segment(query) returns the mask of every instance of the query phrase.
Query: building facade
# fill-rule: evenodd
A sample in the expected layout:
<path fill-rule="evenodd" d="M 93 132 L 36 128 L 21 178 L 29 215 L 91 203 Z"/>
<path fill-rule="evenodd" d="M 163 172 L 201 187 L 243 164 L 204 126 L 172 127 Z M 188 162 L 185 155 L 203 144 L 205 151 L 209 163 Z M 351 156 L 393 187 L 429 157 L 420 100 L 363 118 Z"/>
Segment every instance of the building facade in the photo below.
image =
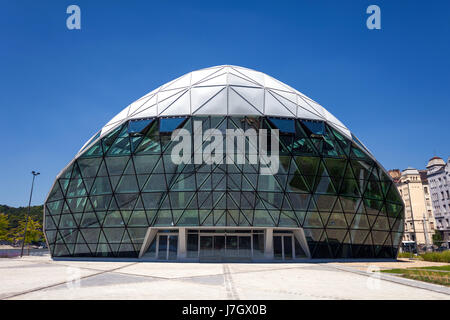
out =
<path fill-rule="evenodd" d="M 450 246 L 450 157 L 445 164 L 442 158 L 434 157 L 427 163 L 427 172 L 430 188 L 432 205 L 436 222 L 436 229 L 442 233 L 443 239 L 447 244 L 447 246 Z"/>
<path fill-rule="evenodd" d="M 292 88 L 260 72 L 236 66 L 219 66 L 191 72 L 160 87 L 134 102 L 117 115 L 86 143 L 75 157 L 58 175 L 45 203 L 45 233 L 52 257 L 131 257 L 149 260 L 182 260 L 199 261 L 222 260 L 284 261 L 311 258 L 395 258 L 402 238 L 404 209 L 403 202 L 391 178 L 364 145 L 336 118 L 319 104 Z"/>
<path fill-rule="evenodd" d="M 435 223 L 430 198 L 430 191 L 426 175 L 418 170 L 413 168 L 408 168 L 403 170 L 400 177 L 397 181 L 397 186 L 405 205 L 405 217 L 404 221 L 405 225 L 403 241 L 415 241 L 419 248 L 432 247 L 432 237 L 434 233 Z"/>

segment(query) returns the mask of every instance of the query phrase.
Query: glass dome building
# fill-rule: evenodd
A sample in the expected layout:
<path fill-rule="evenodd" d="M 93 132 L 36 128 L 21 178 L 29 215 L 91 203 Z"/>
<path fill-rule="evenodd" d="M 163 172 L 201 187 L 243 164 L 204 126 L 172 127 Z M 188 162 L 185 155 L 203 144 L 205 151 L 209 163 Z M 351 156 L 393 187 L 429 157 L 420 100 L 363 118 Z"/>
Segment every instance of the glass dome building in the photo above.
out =
<path fill-rule="evenodd" d="M 82 147 L 71 162 L 59 173 L 45 202 L 44 230 L 52 257 L 131 257 L 149 260 L 173 260 L 198 261 L 221 260 L 281 261 L 311 258 L 396 258 L 403 231 L 404 204 L 391 178 L 366 147 L 335 117 L 316 102 L 289 86 L 263 73 L 236 66 L 218 66 L 192 72 L 163 85 L 129 105 L 110 121 Z"/>

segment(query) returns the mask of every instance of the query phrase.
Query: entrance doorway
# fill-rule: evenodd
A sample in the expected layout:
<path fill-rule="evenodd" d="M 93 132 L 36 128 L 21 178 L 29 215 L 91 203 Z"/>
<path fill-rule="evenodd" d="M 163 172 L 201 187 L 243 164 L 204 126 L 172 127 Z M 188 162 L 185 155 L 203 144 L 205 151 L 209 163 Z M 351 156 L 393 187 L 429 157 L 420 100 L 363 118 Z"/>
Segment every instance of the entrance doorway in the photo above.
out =
<path fill-rule="evenodd" d="M 264 252 L 264 230 L 196 230 L 192 229 L 188 231 L 187 242 L 187 258 L 197 258 L 204 261 L 208 260 L 217 261 L 249 260 L 263 256 Z"/>
<path fill-rule="evenodd" d="M 211 260 L 234 259 L 251 259 L 252 255 L 252 242 L 251 235 L 231 235 L 227 234 L 215 235 L 206 235 L 201 234 L 199 244 L 199 258 L 202 260 Z"/>
<path fill-rule="evenodd" d="M 176 260 L 178 251 L 177 249 L 178 245 L 178 235 L 172 235 L 158 234 L 157 249 L 157 259 L 160 260 Z"/>
<path fill-rule="evenodd" d="M 294 240 L 293 235 L 274 235 L 273 239 L 274 257 L 277 260 L 290 260 L 294 259 L 295 255 L 294 248 Z"/>
<path fill-rule="evenodd" d="M 161 232 L 163 233 L 158 232 L 153 239 L 146 252 L 143 258 L 161 260 L 167 261 L 170 260 L 177 260 L 178 250 L 178 233 L 169 232 Z"/>

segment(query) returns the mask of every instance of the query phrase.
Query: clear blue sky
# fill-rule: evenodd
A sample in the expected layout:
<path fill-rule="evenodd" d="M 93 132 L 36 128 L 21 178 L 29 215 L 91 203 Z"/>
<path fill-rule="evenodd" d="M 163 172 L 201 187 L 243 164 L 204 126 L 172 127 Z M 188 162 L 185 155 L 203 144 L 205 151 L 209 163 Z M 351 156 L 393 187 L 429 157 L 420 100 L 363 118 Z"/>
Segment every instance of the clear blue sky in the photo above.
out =
<path fill-rule="evenodd" d="M 0 98 L 2 133 L 0 161 L 0 203 L 14 206 L 27 205 L 32 169 L 42 172 L 36 182 L 33 204 L 42 204 L 56 175 L 73 157 L 86 140 L 131 102 L 157 87 L 189 71 L 220 64 L 234 64 L 262 71 L 290 85 L 319 102 L 338 118 L 367 145 L 385 168 L 425 167 L 427 160 L 436 154 L 446 159 L 450 154 L 449 130 L 450 106 L 450 7 L 449 1 L 349 1 L 212 1 L 152 1 L 126 0 L 105 1 L 95 0 L 47 1 L 0 0 Z M 79 4 L 82 14 L 81 31 L 71 31 L 66 28 L 66 7 L 71 4 Z M 381 7 L 382 30 L 367 30 L 365 10 L 372 3 Z"/>

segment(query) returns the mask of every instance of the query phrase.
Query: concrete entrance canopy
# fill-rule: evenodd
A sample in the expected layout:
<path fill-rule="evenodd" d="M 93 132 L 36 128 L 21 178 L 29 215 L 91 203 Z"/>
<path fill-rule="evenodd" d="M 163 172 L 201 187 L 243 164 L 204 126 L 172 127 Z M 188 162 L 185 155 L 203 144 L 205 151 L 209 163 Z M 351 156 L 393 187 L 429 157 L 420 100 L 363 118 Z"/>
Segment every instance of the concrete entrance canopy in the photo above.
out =
<path fill-rule="evenodd" d="M 177 247 L 177 261 L 196 261 L 200 259 L 187 257 L 187 242 L 188 230 L 201 233 L 202 231 L 206 231 L 204 234 L 211 235 L 208 231 L 212 231 L 210 227 L 197 228 L 185 227 L 178 228 L 174 227 L 170 228 L 160 228 L 150 227 L 147 231 L 141 248 L 139 254 L 139 259 L 152 260 L 158 260 L 157 257 L 146 257 L 146 255 L 152 242 L 157 241 L 158 234 L 165 234 L 161 232 L 169 231 L 173 234 L 177 233 L 178 238 Z M 251 229 L 247 228 L 226 227 L 214 230 L 214 235 L 217 236 L 233 235 L 238 234 L 248 234 L 241 232 L 257 230 L 263 232 L 264 236 L 264 258 L 253 258 L 253 240 L 252 245 L 251 255 L 243 260 L 262 261 L 274 260 L 274 256 L 273 237 L 274 237 L 273 228 L 255 228 Z M 311 258 L 310 252 L 307 243 L 304 232 L 302 228 L 284 228 L 278 232 L 280 233 L 287 234 L 292 233 L 293 241 L 297 241 L 304 253 L 304 255 L 295 255 L 295 260 L 302 259 L 307 259 Z M 224 261 L 227 261 L 226 257 L 222 257 Z M 233 259 L 229 259 L 231 262 Z"/>

